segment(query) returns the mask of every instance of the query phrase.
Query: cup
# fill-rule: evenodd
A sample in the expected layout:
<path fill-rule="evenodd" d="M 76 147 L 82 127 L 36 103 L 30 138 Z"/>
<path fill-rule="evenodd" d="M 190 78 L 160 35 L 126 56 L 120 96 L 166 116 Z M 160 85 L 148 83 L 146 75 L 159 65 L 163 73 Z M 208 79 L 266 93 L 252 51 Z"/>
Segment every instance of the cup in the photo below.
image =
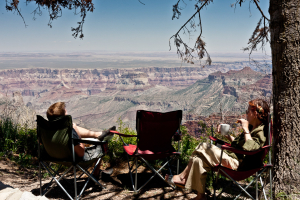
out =
<path fill-rule="evenodd" d="M 222 135 L 224 135 L 228 134 L 228 133 L 230 129 L 230 125 L 228 124 L 220 124 L 220 130 Z"/>

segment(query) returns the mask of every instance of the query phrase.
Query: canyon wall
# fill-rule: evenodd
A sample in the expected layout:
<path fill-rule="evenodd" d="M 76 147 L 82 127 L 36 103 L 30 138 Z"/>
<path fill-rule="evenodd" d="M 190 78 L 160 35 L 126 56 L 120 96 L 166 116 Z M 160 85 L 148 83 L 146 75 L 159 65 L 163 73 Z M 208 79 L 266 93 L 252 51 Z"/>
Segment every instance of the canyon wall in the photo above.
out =
<path fill-rule="evenodd" d="M 46 109 L 53 103 L 59 101 L 65 101 L 67 104 L 68 113 L 72 115 L 75 122 L 79 125 L 97 130 L 111 126 L 120 118 L 134 129 L 135 125 L 135 118 L 136 110 L 142 109 L 165 112 L 173 110 L 180 109 L 184 111 L 184 116 L 190 119 L 197 118 L 198 115 L 205 116 L 222 111 L 226 114 L 243 112 L 249 100 L 254 98 L 261 97 L 267 98 L 271 93 L 271 76 L 254 71 L 248 67 L 242 69 L 232 70 L 223 66 L 214 66 L 205 68 L 197 67 L 158 68 L 154 67 L 147 68 L 105 69 L 22 69 L 4 70 L 0 71 L 0 97 L 9 96 L 15 92 L 19 92 L 22 96 L 27 107 L 34 110 L 39 114 L 45 115 Z"/>

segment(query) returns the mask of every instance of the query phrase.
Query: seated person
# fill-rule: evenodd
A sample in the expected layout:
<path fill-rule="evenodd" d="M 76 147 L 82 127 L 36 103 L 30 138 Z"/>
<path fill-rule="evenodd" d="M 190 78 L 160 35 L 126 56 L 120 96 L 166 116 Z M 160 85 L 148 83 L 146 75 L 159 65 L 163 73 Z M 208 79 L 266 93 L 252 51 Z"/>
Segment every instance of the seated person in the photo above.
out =
<path fill-rule="evenodd" d="M 220 163 L 221 149 L 211 144 L 201 143 L 195 149 L 190 158 L 188 165 L 181 174 L 172 176 L 167 174 L 165 179 L 171 184 L 188 189 L 192 189 L 197 191 L 197 195 L 193 200 L 205 200 L 205 188 L 207 172 L 214 166 Z M 248 110 L 246 112 L 247 116 L 247 120 L 243 119 L 238 119 L 238 123 L 242 124 L 243 132 L 235 138 L 229 135 L 225 136 L 231 141 L 231 146 L 237 148 L 248 151 L 254 151 L 264 146 L 266 140 L 265 133 L 268 126 L 268 122 L 269 106 L 267 102 L 261 99 L 256 99 L 249 102 Z M 228 151 L 224 151 L 221 165 L 234 170 L 238 169 L 239 165 L 244 157 L 244 155 L 238 154 Z M 218 128 L 218 133 L 220 130 L 220 125 Z"/>
<path fill-rule="evenodd" d="M 113 135 L 114 134 L 109 131 L 112 130 L 116 130 L 116 127 L 114 126 L 105 131 L 99 132 L 92 131 L 78 126 L 74 123 L 73 124 L 73 128 L 72 132 L 73 138 L 77 139 L 86 138 L 96 138 L 102 141 L 105 137 Z M 76 144 L 75 142 L 74 146 L 75 154 L 79 157 L 80 157 L 85 161 L 86 161 L 99 157 L 102 153 L 102 149 L 100 145 L 94 146 L 94 148 L 85 148 L 84 144 L 79 142 Z M 59 117 L 67 115 L 67 111 L 64 102 L 57 102 L 50 106 L 47 111 L 47 117 L 49 121 L 54 120 Z M 98 178 L 100 171 L 101 162 L 100 162 L 94 172 L 94 176 Z M 112 170 L 107 170 L 103 172 L 110 173 L 112 173 Z"/>

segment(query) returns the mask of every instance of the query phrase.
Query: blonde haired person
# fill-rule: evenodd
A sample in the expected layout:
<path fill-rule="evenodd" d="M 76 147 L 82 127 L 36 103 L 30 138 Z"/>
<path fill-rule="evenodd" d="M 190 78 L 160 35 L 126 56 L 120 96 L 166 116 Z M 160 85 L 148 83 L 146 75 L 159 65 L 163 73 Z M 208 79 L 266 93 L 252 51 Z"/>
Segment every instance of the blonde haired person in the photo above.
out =
<path fill-rule="evenodd" d="M 116 130 L 116 127 L 114 126 L 105 131 L 101 131 L 97 132 L 86 129 L 78 126 L 74 123 L 73 122 L 73 127 L 72 134 L 73 138 L 77 139 L 86 138 L 96 138 L 100 140 L 101 142 L 106 136 L 110 136 L 114 134 L 109 131 L 112 130 Z M 83 143 L 78 142 L 74 144 L 74 148 L 76 155 L 86 161 L 94 158 L 102 154 L 102 149 L 100 145 L 95 146 L 95 148 L 90 148 L 88 151 L 85 147 Z M 66 108 L 65 103 L 63 102 L 58 102 L 53 104 L 48 108 L 48 109 L 46 113 L 48 120 L 51 121 L 58 119 L 59 117 L 64 116 L 68 114 Z M 94 176 L 98 177 L 100 172 L 101 161 L 94 172 Z M 112 173 L 112 169 L 104 171 L 105 173 L 110 174 Z"/>
<path fill-rule="evenodd" d="M 197 195 L 193 200 L 206 200 L 205 192 L 205 188 L 207 172 L 211 170 L 211 168 L 220 162 L 221 150 L 213 144 L 201 143 L 195 149 L 190 158 L 187 166 L 181 174 L 177 175 L 166 175 L 165 179 L 171 184 L 188 189 L 192 189 L 197 191 Z M 244 132 L 236 137 L 228 136 L 227 137 L 231 142 L 232 147 L 250 151 L 256 150 L 264 146 L 266 139 L 265 135 L 267 132 L 268 115 L 270 111 L 268 103 L 261 99 L 255 99 L 250 101 L 246 112 L 247 116 L 247 119 L 238 119 L 237 122 L 241 124 Z M 225 150 L 222 159 L 222 165 L 228 168 L 235 170 L 241 167 L 246 167 L 238 165 L 243 161 L 244 155 L 233 153 Z M 218 133 L 220 128 L 218 127 Z"/>

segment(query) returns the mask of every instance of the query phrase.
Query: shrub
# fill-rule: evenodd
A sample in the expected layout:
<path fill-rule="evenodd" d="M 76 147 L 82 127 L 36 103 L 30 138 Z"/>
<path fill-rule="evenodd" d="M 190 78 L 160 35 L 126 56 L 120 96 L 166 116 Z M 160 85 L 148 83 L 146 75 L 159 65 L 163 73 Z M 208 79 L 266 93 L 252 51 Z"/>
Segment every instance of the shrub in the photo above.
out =
<path fill-rule="evenodd" d="M 0 151 L 2 156 L 12 157 L 13 154 L 19 154 L 19 156 L 14 158 L 14 160 L 21 164 L 29 163 L 29 162 L 33 156 L 37 156 L 37 140 L 36 129 L 27 129 L 25 125 L 25 127 L 18 126 L 20 125 L 14 123 L 10 118 L 2 118 L 0 121 Z"/>
<path fill-rule="evenodd" d="M 108 153 L 104 158 L 105 161 L 110 162 L 111 166 L 112 165 L 116 164 L 119 160 L 122 161 L 124 157 L 123 156 L 124 151 L 123 147 L 123 143 L 119 136 L 118 135 L 114 135 L 114 137 L 110 140 L 108 144 L 109 148 L 109 152 Z M 118 126 L 117 131 L 118 131 L 123 134 L 130 135 L 134 135 L 138 134 L 133 130 L 128 127 L 130 126 L 126 126 L 124 122 L 119 118 L 117 122 L 118 124 Z M 137 143 L 136 137 L 122 137 L 123 141 L 127 144 L 132 144 L 136 145 Z"/>

